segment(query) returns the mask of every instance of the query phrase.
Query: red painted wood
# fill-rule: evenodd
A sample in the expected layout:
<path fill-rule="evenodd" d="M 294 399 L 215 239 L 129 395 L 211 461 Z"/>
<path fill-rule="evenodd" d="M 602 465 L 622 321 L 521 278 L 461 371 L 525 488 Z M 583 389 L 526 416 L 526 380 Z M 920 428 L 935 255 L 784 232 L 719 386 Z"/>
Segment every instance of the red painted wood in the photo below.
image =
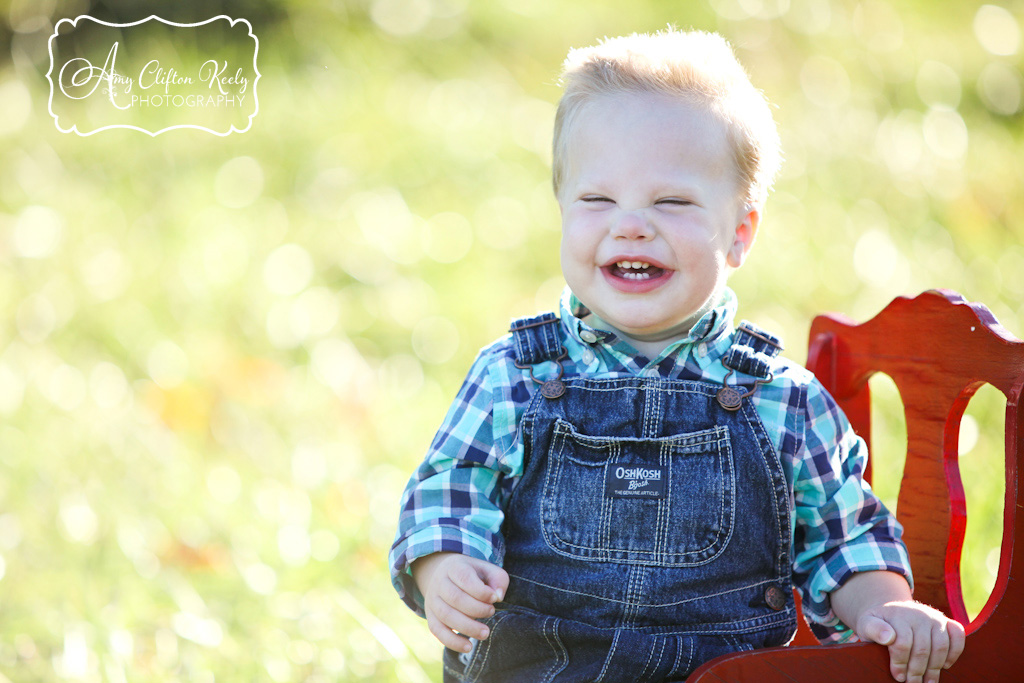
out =
<path fill-rule="evenodd" d="M 1006 331 L 986 308 L 947 290 L 932 290 L 913 298 L 898 297 L 872 320 L 859 325 L 842 315 L 818 315 L 811 327 L 808 365 L 844 409 L 858 433 L 870 440 L 870 395 L 866 381 L 876 372 L 886 373 L 898 387 L 904 406 L 908 433 L 907 458 L 897 504 L 916 579 L 915 598 L 933 605 L 968 626 L 967 648 L 956 665 L 942 676 L 942 681 L 1020 680 L 1024 667 L 1024 520 L 1018 520 L 1018 471 L 1024 452 L 1024 343 Z M 1000 565 L 993 594 L 979 616 L 969 624 L 960 589 L 960 559 L 966 522 L 963 486 L 960 481 L 957 450 L 959 422 L 972 395 L 986 382 L 1007 396 L 1005 446 L 1006 488 Z M 854 682 L 891 681 L 885 649 L 874 644 L 843 646 L 795 646 L 728 655 L 705 664 L 688 679 L 691 683 L 791 682 Z"/>

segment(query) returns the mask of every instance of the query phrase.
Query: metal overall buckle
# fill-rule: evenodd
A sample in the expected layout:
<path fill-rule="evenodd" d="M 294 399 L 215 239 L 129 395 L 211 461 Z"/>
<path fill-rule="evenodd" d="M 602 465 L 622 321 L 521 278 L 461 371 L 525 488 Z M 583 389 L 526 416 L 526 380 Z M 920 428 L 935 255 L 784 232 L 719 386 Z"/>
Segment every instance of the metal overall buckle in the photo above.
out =
<path fill-rule="evenodd" d="M 766 379 L 755 378 L 753 387 L 744 394 L 738 388 L 728 386 L 727 383 L 730 376 L 734 373 L 734 369 L 728 366 L 724 366 L 728 368 L 728 372 L 723 380 L 723 385 L 716 394 L 716 398 L 721 406 L 725 409 L 733 412 L 737 411 L 741 408 L 743 399 L 752 395 L 761 384 L 769 383 L 774 380 L 771 372 Z"/>
<path fill-rule="evenodd" d="M 531 380 L 540 386 L 540 392 L 545 398 L 552 399 L 556 399 L 563 395 L 565 391 L 565 384 L 561 380 L 564 373 L 564 368 L 561 361 L 568 357 L 568 352 L 564 345 L 561 347 L 562 352 L 554 361 L 558 367 L 558 373 L 555 378 L 547 380 L 540 380 L 535 377 L 533 365 L 521 365 L 515 361 L 514 364 L 517 368 L 525 370 L 529 368 Z"/>
<path fill-rule="evenodd" d="M 721 364 L 729 370 L 723 380 L 723 385 L 716 394 L 716 398 L 721 406 L 725 409 L 734 412 L 741 408 L 743 399 L 752 395 L 761 384 L 770 383 L 774 379 L 773 374 L 769 372 L 768 377 L 764 379 L 754 377 L 754 384 L 745 394 L 738 388 L 728 386 L 728 379 L 736 369 L 725 363 L 724 358 Z M 780 350 L 782 346 L 776 341 L 765 336 L 741 323 L 739 330 L 764 342 Z"/>

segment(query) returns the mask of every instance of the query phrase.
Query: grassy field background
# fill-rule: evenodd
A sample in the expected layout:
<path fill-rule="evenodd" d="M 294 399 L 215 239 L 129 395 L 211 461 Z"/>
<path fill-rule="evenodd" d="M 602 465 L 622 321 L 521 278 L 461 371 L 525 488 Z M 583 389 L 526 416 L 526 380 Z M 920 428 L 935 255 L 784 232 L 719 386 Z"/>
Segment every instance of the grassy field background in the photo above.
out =
<path fill-rule="evenodd" d="M 1024 232 L 1021 1 L 936 3 L 919 0 L 713 0 L 600 3 L 578 0 L 403 0 L 149 3 L 0 0 L 0 635 L 0 672 L 12 681 L 440 681 L 438 648 L 421 622 L 401 606 L 390 587 L 385 557 L 394 532 L 399 496 L 478 348 L 502 332 L 510 318 L 555 306 L 559 290 L 557 209 L 548 185 L 549 141 L 560 63 L 568 49 L 611 35 L 675 25 L 723 32 L 776 107 L 787 160 L 750 262 L 733 279 L 744 316 L 784 335 L 789 356 L 803 361 L 812 315 L 831 309 L 865 320 L 895 296 L 945 286 L 988 305 L 1009 331 L 1024 334 Z M 153 136 L 122 129 L 85 137 L 58 132 L 47 110 L 47 40 L 59 18 L 85 14 L 126 23 L 154 14 L 184 23 L 222 13 L 250 20 L 260 41 L 259 111 L 249 132 L 221 137 L 190 129 Z M 997 566 L 1001 505 L 1002 395 L 986 389 L 970 405 L 961 443 L 970 517 L 965 593 L 973 614 L 984 604 Z M 903 436 L 895 391 L 879 377 L 878 489 L 894 501 Z"/>

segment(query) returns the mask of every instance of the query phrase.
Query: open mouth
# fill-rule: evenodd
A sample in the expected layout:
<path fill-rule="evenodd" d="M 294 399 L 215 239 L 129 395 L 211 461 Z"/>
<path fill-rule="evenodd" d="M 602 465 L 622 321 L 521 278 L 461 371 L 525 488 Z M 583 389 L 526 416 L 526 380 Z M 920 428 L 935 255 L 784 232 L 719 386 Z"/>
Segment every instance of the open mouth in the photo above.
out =
<path fill-rule="evenodd" d="M 665 274 L 664 269 L 646 262 L 640 261 L 618 261 L 609 267 L 610 273 L 614 276 L 629 280 L 642 281 L 659 278 Z"/>

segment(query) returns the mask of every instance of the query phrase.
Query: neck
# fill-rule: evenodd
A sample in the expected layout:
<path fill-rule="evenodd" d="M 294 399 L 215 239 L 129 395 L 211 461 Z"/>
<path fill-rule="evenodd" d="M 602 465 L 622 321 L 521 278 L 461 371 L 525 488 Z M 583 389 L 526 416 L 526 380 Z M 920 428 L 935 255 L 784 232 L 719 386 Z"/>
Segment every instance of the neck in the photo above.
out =
<path fill-rule="evenodd" d="M 584 319 L 591 327 L 611 332 L 648 358 L 652 360 L 658 356 L 669 346 L 675 342 L 686 337 L 692 326 L 692 321 L 688 321 L 677 327 L 647 335 L 640 335 L 627 333 L 613 326 L 591 313 Z"/>

